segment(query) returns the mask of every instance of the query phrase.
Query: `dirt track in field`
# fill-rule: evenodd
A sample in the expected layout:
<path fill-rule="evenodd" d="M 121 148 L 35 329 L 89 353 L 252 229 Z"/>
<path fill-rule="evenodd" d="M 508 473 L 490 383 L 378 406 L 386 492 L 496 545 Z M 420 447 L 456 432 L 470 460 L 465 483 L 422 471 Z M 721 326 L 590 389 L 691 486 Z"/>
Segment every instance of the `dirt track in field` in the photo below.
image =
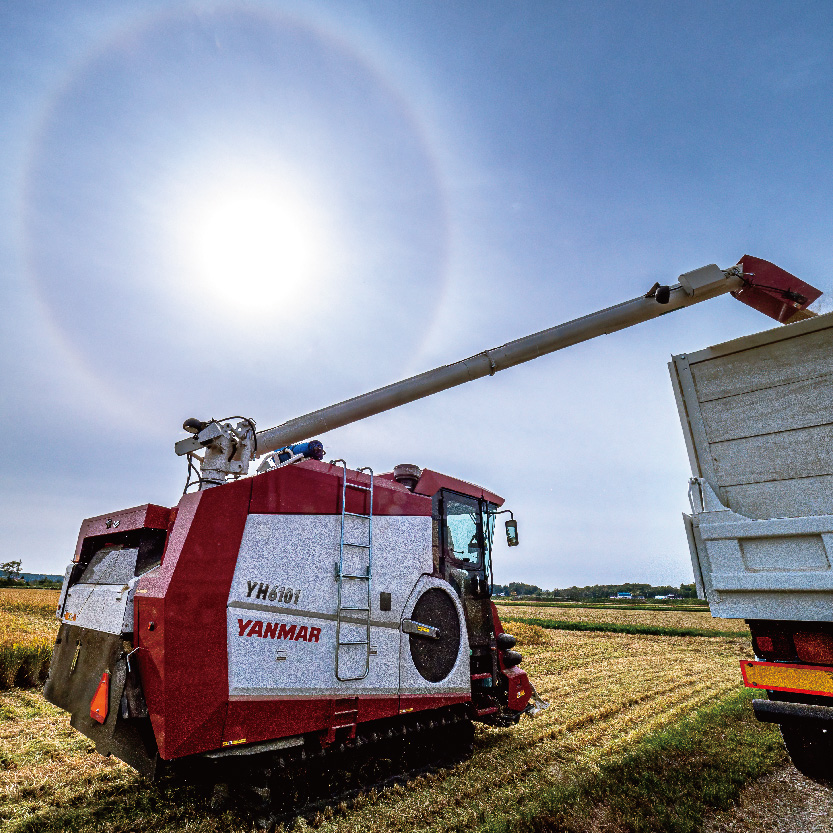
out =
<path fill-rule="evenodd" d="M 745 788 L 734 808 L 727 811 L 713 814 L 707 819 L 702 833 L 831 833 L 833 829 L 833 790 L 821 786 L 799 774 L 791 765 L 787 765 Z"/>

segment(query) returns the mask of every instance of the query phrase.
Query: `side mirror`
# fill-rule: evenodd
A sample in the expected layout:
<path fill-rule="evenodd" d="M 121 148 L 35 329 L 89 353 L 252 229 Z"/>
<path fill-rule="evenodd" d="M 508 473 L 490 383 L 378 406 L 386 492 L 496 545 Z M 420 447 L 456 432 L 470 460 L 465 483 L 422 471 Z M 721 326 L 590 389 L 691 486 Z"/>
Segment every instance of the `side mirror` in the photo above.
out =
<path fill-rule="evenodd" d="M 505 522 L 507 545 L 511 547 L 519 545 L 518 533 L 517 528 L 517 523 L 513 518 Z"/>

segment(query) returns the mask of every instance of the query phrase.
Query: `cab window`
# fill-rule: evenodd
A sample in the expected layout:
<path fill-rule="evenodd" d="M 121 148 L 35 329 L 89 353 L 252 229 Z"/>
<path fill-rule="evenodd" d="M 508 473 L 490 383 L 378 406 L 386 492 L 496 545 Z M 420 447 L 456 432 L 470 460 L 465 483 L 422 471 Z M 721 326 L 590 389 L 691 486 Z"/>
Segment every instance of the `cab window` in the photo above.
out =
<path fill-rule="evenodd" d="M 444 537 L 443 546 L 445 556 L 459 562 L 468 569 L 478 569 L 483 567 L 483 537 L 481 508 L 479 500 L 451 493 L 445 493 L 443 501 Z"/>

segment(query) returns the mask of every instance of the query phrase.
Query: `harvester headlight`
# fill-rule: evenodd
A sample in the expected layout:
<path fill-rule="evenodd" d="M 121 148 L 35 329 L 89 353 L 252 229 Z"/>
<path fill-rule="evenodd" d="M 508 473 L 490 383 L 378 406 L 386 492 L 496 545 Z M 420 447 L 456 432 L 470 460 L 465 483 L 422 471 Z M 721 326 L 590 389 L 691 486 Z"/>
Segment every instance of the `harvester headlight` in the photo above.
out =
<path fill-rule="evenodd" d="M 193 434 L 199 434 L 208 424 L 207 422 L 194 418 L 190 418 L 185 420 L 182 427 L 186 431 Z"/>

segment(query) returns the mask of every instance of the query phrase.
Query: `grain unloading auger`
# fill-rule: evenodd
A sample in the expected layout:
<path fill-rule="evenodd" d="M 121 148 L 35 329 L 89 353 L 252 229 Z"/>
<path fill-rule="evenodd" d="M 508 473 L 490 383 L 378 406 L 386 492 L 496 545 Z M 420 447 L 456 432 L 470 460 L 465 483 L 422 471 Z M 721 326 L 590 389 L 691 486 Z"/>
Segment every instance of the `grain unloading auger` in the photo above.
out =
<path fill-rule="evenodd" d="M 729 292 L 740 300 L 784 324 L 810 314 L 803 310 L 822 293 L 778 267 L 761 259 L 745 256 L 737 265 L 725 271 L 711 264 L 680 276 L 679 283 L 672 286 L 654 285 L 646 295 L 497 347 L 294 419 L 255 434 L 252 420 L 243 420 L 235 427 L 215 421 L 188 420 L 184 427 L 196 435 L 176 443 L 176 453 L 181 455 L 207 449 L 201 464 L 200 483 L 203 487 L 225 482 L 228 477 L 247 473 L 249 462 L 257 456 L 285 449 L 292 444 L 461 384 L 472 381 L 590 339 L 629 327 Z"/>
<path fill-rule="evenodd" d="M 541 705 L 490 599 L 492 534 L 503 499 L 479 486 L 408 464 L 376 476 L 368 467 L 351 471 L 343 461 L 323 463 L 323 445 L 309 437 L 552 352 L 727 293 L 784 323 L 810 313 L 801 312 L 821 293 L 766 261 L 747 257 L 725 271 L 713 265 L 684 274 L 674 286 L 654 285 L 644 296 L 261 431 L 249 419 L 189 420 L 182 426 L 193 435 L 177 443 L 176 453 L 189 456 L 189 473 L 199 464 L 198 491 L 185 493 L 175 508 L 146 505 L 84 520 L 72 564 L 67 569 L 57 613 L 62 622 L 44 695 L 72 714 L 72 724 L 95 742 L 100 753 L 113 754 L 152 777 L 162 762 L 178 762 L 217 781 L 235 780 L 265 808 L 276 771 L 295 773 L 280 783 L 286 806 L 309 803 L 311 784 L 331 784 L 321 773 L 343 769 L 349 790 L 379 778 L 379 760 L 397 761 L 400 768 L 457 756 L 470 745 L 472 720 L 507 726 Z M 508 544 L 518 544 L 514 518 L 507 523 Z M 264 458 L 255 476 L 246 476 L 256 457 Z"/>

